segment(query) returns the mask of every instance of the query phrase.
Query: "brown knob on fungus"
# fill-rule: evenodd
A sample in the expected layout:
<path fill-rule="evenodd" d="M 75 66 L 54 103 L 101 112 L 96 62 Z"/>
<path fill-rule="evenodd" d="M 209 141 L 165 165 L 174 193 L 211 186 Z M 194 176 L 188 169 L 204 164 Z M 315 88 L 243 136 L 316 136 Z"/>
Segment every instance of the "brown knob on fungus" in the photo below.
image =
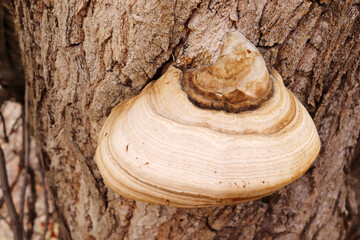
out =
<path fill-rule="evenodd" d="M 172 66 L 159 80 L 149 84 L 139 95 L 115 107 L 111 113 L 101 131 L 96 156 L 97 165 L 107 185 L 120 195 L 133 199 L 158 204 L 190 208 L 233 204 L 263 197 L 290 183 L 302 175 L 311 165 L 319 154 L 320 142 L 314 123 L 306 110 L 290 91 L 285 87 L 279 74 L 274 70 L 269 74 L 260 52 L 240 32 L 230 32 L 222 47 L 222 53 L 215 64 L 184 72 Z"/>

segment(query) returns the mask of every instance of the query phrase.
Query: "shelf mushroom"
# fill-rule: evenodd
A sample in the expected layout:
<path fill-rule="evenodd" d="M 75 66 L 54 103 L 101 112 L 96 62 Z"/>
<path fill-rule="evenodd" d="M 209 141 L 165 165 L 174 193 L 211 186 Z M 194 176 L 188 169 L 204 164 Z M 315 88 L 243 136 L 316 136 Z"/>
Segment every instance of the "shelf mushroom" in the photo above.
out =
<path fill-rule="evenodd" d="M 192 208 L 233 204 L 263 197 L 270 194 L 298 178 L 307 171 L 318 155 L 320 148 L 320 140 L 315 126 L 308 112 L 290 91 L 284 86 L 281 76 L 273 69 L 270 74 L 258 49 L 240 33 L 234 31 L 229 34 L 223 44 L 220 56 L 213 65 L 185 71 L 172 67 L 158 80 L 149 83 L 139 95 L 120 104 L 113 109 L 100 133 L 96 155 L 96 162 L 107 186 L 119 194 L 131 199 L 164 205 L 187 208 Z"/>

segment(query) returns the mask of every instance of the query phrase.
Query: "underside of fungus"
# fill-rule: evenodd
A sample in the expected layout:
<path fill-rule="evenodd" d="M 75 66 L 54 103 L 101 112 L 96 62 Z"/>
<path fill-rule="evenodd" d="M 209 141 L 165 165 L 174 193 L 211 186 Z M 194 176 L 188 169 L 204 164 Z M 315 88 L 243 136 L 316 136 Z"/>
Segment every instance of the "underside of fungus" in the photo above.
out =
<path fill-rule="evenodd" d="M 150 83 L 139 95 L 127 101 L 123 102 L 113 109 L 100 133 L 98 147 L 96 153 L 96 161 L 105 183 L 118 194 L 132 199 L 159 204 L 190 208 L 233 204 L 263 197 L 290 183 L 302 175 L 311 165 L 319 154 L 320 142 L 314 123 L 306 110 L 290 91 L 284 86 L 281 76 L 273 69 L 270 74 L 260 53 L 240 32 L 230 32 L 223 45 L 221 54 L 214 65 L 185 71 L 172 67 L 158 80 Z"/>

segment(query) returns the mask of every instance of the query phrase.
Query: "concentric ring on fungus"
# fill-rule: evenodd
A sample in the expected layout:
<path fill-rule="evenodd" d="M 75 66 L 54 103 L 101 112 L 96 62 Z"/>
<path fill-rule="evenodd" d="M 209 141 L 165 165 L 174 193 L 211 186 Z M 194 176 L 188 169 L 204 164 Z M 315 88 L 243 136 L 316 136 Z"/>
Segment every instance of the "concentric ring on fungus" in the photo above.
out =
<path fill-rule="evenodd" d="M 308 169 L 315 160 L 320 150 L 320 140 L 314 124 L 307 111 L 290 91 L 285 87 L 279 74 L 274 70 L 269 74 L 260 52 L 240 32 L 230 32 L 222 47 L 222 53 L 214 65 L 183 71 L 171 66 L 161 78 L 149 84 L 139 95 L 120 104 L 113 109 L 99 135 L 99 143 L 96 153 L 96 161 L 102 176 L 109 187 L 120 195 L 133 199 L 147 202 L 178 207 L 191 208 L 233 204 L 255 199 L 268 195 L 298 178 Z"/>

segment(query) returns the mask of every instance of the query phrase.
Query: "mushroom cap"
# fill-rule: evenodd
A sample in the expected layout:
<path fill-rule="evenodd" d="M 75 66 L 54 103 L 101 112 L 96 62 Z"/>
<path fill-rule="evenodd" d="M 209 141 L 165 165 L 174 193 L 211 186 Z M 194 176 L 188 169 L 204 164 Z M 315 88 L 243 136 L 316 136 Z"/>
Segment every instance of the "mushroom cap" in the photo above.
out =
<path fill-rule="evenodd" d="M 232 32 L 228 38 L 231 43 L 224 43 L 223 53 L 213 66 L 185 72 L 171 66 L 161 78 L 148 84 L 140 94 L 120 104 L 113 109 L 99 135 L 99 143 L 96 153 L 96 161 L 102 176 L 109 187 L 120 195 L 136 200 L 165 205 L 188 208 L 227 205 L 255 199 L 268 195 L 298 178 L 309 168 L 316 158 L 320 149 L 320 140 L 315 126 L 308 112 L 290 91 L 285 87 L 279 74 L 274 70 L 269 74 L 258 50 L 238 32 Z M 246 67 L 239 67 L 241 75 L 231 69 L 223 74 L 221 65 L 229 59 L 221 59 L 234 41 L 246 42 L 245 51 L 251 46 L 251 52 L 258 53 L 253 61 Z M 215 84 L 209 84 L 203 79 L 197 82 L 198 78 L 216 79 L 231 72 L 233 77 L 246 80 L 238 84 L 232 82 L 220 84 L 222 88 L 219 92 L 214 91 Z M 217 92 L 215 98 L 211 94 L 204 98 L 197 98 L 191 94 L 203 94 L 208 91 Z M 230 96 L 232 90 L 238 93 L 238 101 Z M 262 90 L 256 91 L 254 85 L 258 84 Z M 187 78 L 196 84 L 186 84 Z M 224 65 L 236 67 L 232 62 Z M 214 77 L 210 73 L 221 72 Z"/>

